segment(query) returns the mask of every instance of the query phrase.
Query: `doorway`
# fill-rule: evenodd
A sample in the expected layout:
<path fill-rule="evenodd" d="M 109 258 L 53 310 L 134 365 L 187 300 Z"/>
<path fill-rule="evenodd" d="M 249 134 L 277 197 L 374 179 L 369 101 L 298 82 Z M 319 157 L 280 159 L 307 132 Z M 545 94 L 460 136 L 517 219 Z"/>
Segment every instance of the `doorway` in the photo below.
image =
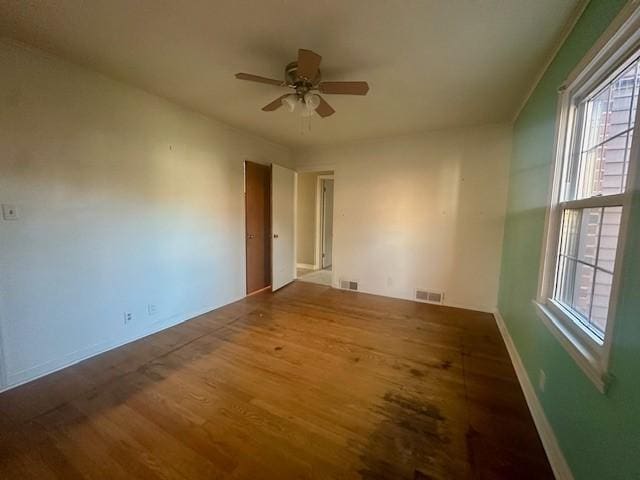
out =
<path fill-rule="evenodd" d="M 297 211 L 296 215 L 297 223 L 296 229 L 297 271 L 297 280 L 332 286 L 332 272 L 334 260 L 333 249 L 334 176 L 332 171 L 323 171 L 321 172 L 306 172 L 298 173 Z"/>
<path fill-rule="evenodd" d="M 271 170 L 270 166 L 245 161 L 245 198 L 246 262 L 246 291 L 248 295 L 267 289 L 271 287 Z"/>
<path fill-rule="evenodd" d="M 333 227 L 333 200 L 334 182 L 333 178 L 320 178 L 320 192 L 321 196 L 320 215 L 320 237 L 319 242 L 321 246 L 320 259 L 321 269 L 331 269 L 332 263 Z"/>

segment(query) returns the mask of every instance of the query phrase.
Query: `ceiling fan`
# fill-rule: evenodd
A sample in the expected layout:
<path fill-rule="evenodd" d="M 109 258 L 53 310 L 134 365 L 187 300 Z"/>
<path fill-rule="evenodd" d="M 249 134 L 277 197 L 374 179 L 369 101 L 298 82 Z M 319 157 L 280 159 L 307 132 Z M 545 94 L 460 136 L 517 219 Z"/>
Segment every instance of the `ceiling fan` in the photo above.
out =
<path fill-rule="evenodd" d="M 362 81 L 340 82 L 322 82 L 319 66 L 323 57 L 310 50 L 298 49 L 298 61 L 291 62 L 285 67 L 284 80 L 278 80 L 245 73 L 238 73 L 234 76 L 238 79 L 292 88 L 296 92 L 284 94 L 262 108 L 263 111 L 275 111 L 285 104 L 291 112 L 299 108 L 304 116 L 310 116 L 315 112 L 323 118 L 331 115 L 336 112 L 322 97 L 314 92 L 318 91 L 324 94 L 366 95 L 369 90 L 367 82 Z"/>

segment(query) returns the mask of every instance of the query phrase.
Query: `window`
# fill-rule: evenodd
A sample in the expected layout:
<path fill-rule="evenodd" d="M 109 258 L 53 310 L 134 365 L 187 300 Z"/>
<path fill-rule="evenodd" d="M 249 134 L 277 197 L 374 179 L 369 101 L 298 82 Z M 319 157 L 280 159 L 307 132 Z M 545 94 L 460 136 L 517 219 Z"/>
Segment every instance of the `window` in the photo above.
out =
<path fill-rule="evenodd" d="M 541 317 L 598 387 L 604 392 L 613 314 L 615 310 L 615 290 L 619 281 L 620 257 L 628 212 L 638 149 L 632 144 L 640 142 L 635 133 L 638 99 L 640 91 L 640 37 L 637 26 L 640 22 L 640 15 L 637 10 L 626 19 L 626 27 L 619 30 L 612 37 L 575 76 L 561 94 L 557 138 L 557 158 L 552 199 L 548 222 L 540 290 L 536 304 Z"/>
<path fill-rule="evenodd" d="M 623 205 L 623 195 L 626 185 L 640 81 L 640 60 L 634 56 L 623 70 L 615 73 L 602 84 L 597 86 L 578 106 L 572 135 L 575 139 L 573 150 L 563 163 L 563 177 L 560 195 L 560 234 L 552 299 L 571 313 L 572 319 L 578 322 L 600 341 L 604 340 L 608 315 Z"/>

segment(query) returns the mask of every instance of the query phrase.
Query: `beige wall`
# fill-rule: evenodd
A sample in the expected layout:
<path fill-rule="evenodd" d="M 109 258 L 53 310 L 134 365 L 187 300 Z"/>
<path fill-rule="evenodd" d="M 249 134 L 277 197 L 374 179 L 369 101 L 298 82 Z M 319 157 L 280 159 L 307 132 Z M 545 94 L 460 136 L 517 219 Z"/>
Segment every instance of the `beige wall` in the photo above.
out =
<path fill-rule="evenodd" d="M 39 52 L 10 42 L 0 41 L 0 203 L 17 205 L 20 219 L 0 222 L 0 293 L 0 318 L 8 383 L 15 384 L 245 296 L 243 160 L 291 165 L 290 150 L 234 129 L 146 93 Z M 133 313 L 132 322 L 124 324 L 124 311 Z M 156 313 L 149 315 L 148 304 L 155 305 Z"/>
<path fill-rule="evenodd" d="M 316 197 L 317 179 L 318 175 L 328 175 L 334 173 L 330 171 L 325 171 L 321 172 L 302 172 L 298 173 L 297 204 L 296 231 L 297 259 L 297 264 L 315 265 L 316 212 Z"/>
<path fill-rule="evenodd" d="M 297 203 L 296 243 L 297 259 L 297 263 L 313 265 L 315 262 L 315 210 L 317 173 L 298 173 Z"/>
<path fill-rule="evenodd" d="M 0 292 L 0 329 L 2 336 L 3 365 L 9 384 L 16 384 L 244 296 L 243 159 L 292 165 L 290 150 L 179 107 L 167 101 L 31 49 L 3 40 L 0 44 L 0 150 L 0 203 L 16 205 L 20 219 L 0 222 Z M 505 203 L 510 127 L 500 125 L 417 135 L 300 152 L 296 159 L 300 169 L 335 170 L 334 278 L 358 279 L 362 291 L 412 299 L 415 286 L 444 290 L 447 303 L 489 309 L 495 305 Z M 298 262 L 313 263 L 314 205 L 298 216 L 298 239 L 310 232 L 311 241 L 299 246 Z M 131 312 L 134 320 L 125 325 L 123 312 Z M 156 313 L 149 315 L 148 305 L 154 305 Z"/>
<path fill-rule="evenodd" d="M 333 169 L 335 176 L 333 267 L 336 286 L 340 279 L 357 280 L 362 291 L 395 297 L 413 299 L 416 287 L 445 292 L 445 304 L 492 311 L 496 304 L 504 219 L 505 215 L 509 156 L 511 147 L 511 127 L 506 125 L 485 126 L 427 133 L 306 150 L 295 153 L 298 169 Z"/>

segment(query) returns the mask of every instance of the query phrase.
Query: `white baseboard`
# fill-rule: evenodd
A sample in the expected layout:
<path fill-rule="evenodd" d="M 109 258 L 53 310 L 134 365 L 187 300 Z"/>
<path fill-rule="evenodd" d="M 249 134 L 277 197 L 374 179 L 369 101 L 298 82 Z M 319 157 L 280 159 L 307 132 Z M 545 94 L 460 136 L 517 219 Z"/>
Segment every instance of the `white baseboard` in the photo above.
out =
<path fill-rule="evenodd" d="M 184 314 L 175 315 L 158 321 L 132 332 L 123 338 L 112 339 L 80 349 L 60 357 L 20 371 L 7 375 L 7 384 L 0 389 L 0 393 L 17 387 L 73 365 L 97 355 L 135 341 L 209 312 L 221 307 L 239 300 L 239 298 L 220 305 L 211 306 Z"/>
<path fill-rule="evenodd" d="M 304 269 L 310 269 L 315 270 L 317 269 L 316 265 L 303 263 L 297 263 L 296 266 L 297 268 Z"/>
<path fill-rule="evenodd" d="M 545 415 L 544 411 L 511 336 L 499 311 L 496 309 L 493 313 L 498 327 L 507 349 L 529 408 L 549 461 L 555 476 L 559 480 L 574 480 L 573 475 L 560 447 L 552 427 Z"/>
<path fill-rule="evenodd" d="M 382 292 L 362 289 L 355 291 L 347 289 L 341 289 L 339 281 L 332 279 L 332 287 L 340 290 L 349 291 L 388 298 L 403 300 L 429 305 L 448 307 L 494 314 L 495 310 L 495 306 L 464 304 L 453 302 L 448 302 L 446 301 L 440 304 L 416 300 L 414 297 L 406 295 L 394 295 L 387 292 Z"/>
<path fill-rule="evenodd" d="M 2 330 L 2 319 L 0 319 L 0 393 L 6 387 L 8 383 L 7 378 L 6 365 L 5 354 L 6 348 L 4 344 L 4 338 Z"/>
<path fill-rule="evenodd" d="M 451 303 L 446 301 L 441 305 L 449 307 L 475 311 L 493 314 L 495 307 L 490 307 L 486 305 L 477 305 L 465 304 Z"/>

